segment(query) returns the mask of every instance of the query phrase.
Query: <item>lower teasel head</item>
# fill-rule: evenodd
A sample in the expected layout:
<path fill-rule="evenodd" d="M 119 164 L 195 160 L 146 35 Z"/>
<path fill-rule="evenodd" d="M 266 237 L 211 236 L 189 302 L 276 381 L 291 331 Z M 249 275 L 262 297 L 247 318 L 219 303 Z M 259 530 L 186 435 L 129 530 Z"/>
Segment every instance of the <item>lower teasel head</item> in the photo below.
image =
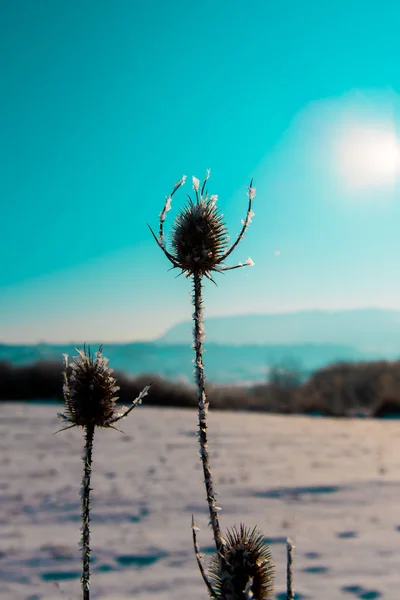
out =
<path fill-rule="evenodd" d="M 77 349 L 79 355 L 69 364 L 67 355 L 64 355 L 65 368 L 64 373 L 64 396 L 66 407 L 66 414 L 58 414 L 62 419 L 73 426 L 88 426 L 109 427 L 119 418 L 116 409 L 117 393 L 119 388 L 116 384 L 116 380 L 112 375 L 113 370 L 108 367 L 108 359 L 102 356 L 102 347 L 92 356 L 89 347 L 87 352 L 85 347 L 81 350 Z"/>
<path fill-rule="evenodd" d="M 209 569 L 209 579 L 217 600 L 272 600 L 275 596 L 274 588 L 275 574 L 275 568 L 269 546 L 265 543 L 263 534 L 255 527 L 251 530 L 241 524 L 239 529 L 235 526 L 227 533 L 224 551 L 224 558 L 214 554 Z"/>

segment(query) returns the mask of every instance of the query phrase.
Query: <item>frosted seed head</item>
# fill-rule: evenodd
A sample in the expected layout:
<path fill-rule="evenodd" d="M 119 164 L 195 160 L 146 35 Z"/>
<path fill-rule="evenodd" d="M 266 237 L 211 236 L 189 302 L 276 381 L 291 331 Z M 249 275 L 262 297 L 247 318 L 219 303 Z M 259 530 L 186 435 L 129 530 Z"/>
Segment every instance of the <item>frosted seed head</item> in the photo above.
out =
<path fill-rule="evenodd" d="M 177 216 L 173 225 L 171 233 L 171 248 L 167 250 L 163 230 L 163 224 L 166 213 L 170 208 L 170 197 L 168 197 L 164 208 L 160 216 L 159 237 L 150 229 L 156 241 L 174 268 L 179 268 L 185 277 L 190 277 L 194 275 L 204 276 L 213 281 L 211 275 L 212 271 L 222 272 L 237 267 L 226 267 L 223 263 L 243 238 L 244 233 L 254 214 L 249 204 L 246 220 L 242 221 L 243 227 L 235 242 L 228 248 L 229 237 L 223 219 L 223 215 L 216 207 L 218 195 L 209 195 L 205 187 L 211 171 L 208 168 L 202 186 L 198 178 L 192 177 L 193 188 L 196 194 L 195 202 L 189 195 L 189 203 Z M 174 194 L 180 186 L 184 184 L 186 177 L 185 175 L 176 184 L 170 196 Z M 248 188 L 248 194 L 251 200 L 255 195 L 255 189 L 251 182 Z"/>
<path fill-rule="evenodd" d="M 275 570 L 270 550 L 264 540 L 263 534 L 255 528 L 251 530 L 241 524 L 239 528 L 235 526 L 227 532 L 224 548 L 223 558 L 216 554 L 212 557 L 209 572 L 210 583 L 217 594 L 217 600 L 224 600 L 228 598 L 234 600 L 241 600 L 246 598 L 243 592 L 247 592 L 247 599 L 252 597 L 258 600 L 272 600 L 275 596 L 274 588 Z"/>
<path fill-rule="evenodd" d="M 108 366 L 108 359 L 102 356 L 102 347 L 93 355 L 85 348 L 77 349 L 78 354 L 69 366 L 68 356 L 64 355 L 65 370 L 63 374 L 64 378 L 64 384 L 63 389 L 66 408 L 66 414 L 61 416 L 65 422 L 78 426 L 95 425 L 101 427 L 107 427 L 115 416 L 118 387 L 115 379 L 112 375 L 112 371 Z"/>
<path fill-rule="evenodd" d="M 227 243 L 227 233 L 225 225 L 214 202 L 204 198 L 199 202 L 190 202 L 176 217 L 171 236 L 172 255 L 177 265 L 181 268 L 183 272 L 189 275 L 196 273 L 203 275 L 213 270 L 217 266 L 225 251 Z"/>

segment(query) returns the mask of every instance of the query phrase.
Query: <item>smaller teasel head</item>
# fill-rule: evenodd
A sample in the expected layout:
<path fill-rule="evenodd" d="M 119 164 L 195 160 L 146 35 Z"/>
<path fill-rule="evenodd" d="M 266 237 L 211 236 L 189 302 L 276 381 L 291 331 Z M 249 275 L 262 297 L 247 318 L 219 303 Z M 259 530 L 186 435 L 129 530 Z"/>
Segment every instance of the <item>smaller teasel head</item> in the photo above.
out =
<path fill-rule="evenodd" d="M 177 216 L 173 225 L 171 236 L 171 250 L 167 249 L 165 241 L 164 226 L 167 211 L 170 210 L 172 197 L 175 193 L 185 182 L 186 176 L 176 183 L 170 195 L 166 198 L 166 202 L 160 216 L 159 233 L 158 238 L 149 225 L 154 238 L 172 264 L 173 268 L 179 268 L 184 275 L 188 277 L 195 274 L 211 279 L 212 271 L 220 272 L 248 265 L 253 266 L 253 262 L 250 258 L 244 263 L 240 263 L 233 267 L 228 267 L 223 264 L 242 238 L 254 214 L 251 209 L 255 191 L 251 182 L 248 190 L 249 202 L 246 218 L 242 223 L 242 229 L 235 243 L 228 247 L 229 236 L 222 215 L 217 206 L 217 196 L 208 194 L 206 186 L 210 173 L 209 169 L 202 184 L 196 177 L 192 178 L 195 199 L 188 195 L 189 202 Z"/>
<path fill-rule="evenodd" d="M 235 525 L 227 534 L 224 549 L 224 556 L 214 555 L 209 568 L 209 581 L 217 600 L 271 600 L 275 597 L 274 586 L 274 576 L 275 570 L 270 550 L 264 539 L 263 534 L 255 528 L 251 530 L 241 524 L 239 530 Z"/>
<path fill-rule="evenodd" d="M 115 379 L 112 375 L 113 371 L 108 365 L 109 360 L 102 355 L 101 345 L 94 356 L 85 347 L 81 350 L 77 349 L 78 356 L 74 357 L 73 362 L 69 364 L 68 355 L 64 354 L 64 361 L 65 369 L 63 374 L 64 378 L 63 392 L 67 413 L 58 415 L 64 422 L 70 424 L 70 427 L 79 426 L 85 427 L 91 425 L 99 427 L 112 427 L 114 423 L 125 417 L 134 406 L 141 403 L 142 398 L 146 395 L 149 387 L 145 388 L 134 402 L 132 407 L 118 412 L 116 408 L 116 403 L 118 399 L 117 393 L 120 389 Z"/>

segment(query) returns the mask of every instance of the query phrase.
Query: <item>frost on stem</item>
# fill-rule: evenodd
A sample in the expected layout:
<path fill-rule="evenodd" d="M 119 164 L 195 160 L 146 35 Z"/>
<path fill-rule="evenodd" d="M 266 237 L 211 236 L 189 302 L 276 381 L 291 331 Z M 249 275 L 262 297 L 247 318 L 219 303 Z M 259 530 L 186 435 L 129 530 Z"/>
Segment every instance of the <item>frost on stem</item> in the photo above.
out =
<path fill-rule="evenodd" d="M 65 368 L 63 390 L 66 409 L 65 414 L 57 414 L 68 426 L 60 431 L 79 426 L 83 427 L 85 434 L 85 443 L 83 457 L 83 473 L 81 490 L 82 522 L 81 530 L 82 570 L 81 585 L 82 583 L 83 600 L 89 600 L 90 596 L 90 510 L 93 443 L 95 427 L 114 428 L 114 424 L 127 416 L 142 400 L 147 394 L 149 386 L 145 387 L 129 408 L 116 409 L 117 393 L 119 388 L 108 364 L 108 360 L 102 354 L 102 346 L 98 350 L 94 356 L 85 348 L 77 350 L 78 354 L 70 365 L 66 354 L 64 357 Z"/>
<path fill-rule="evenodd" d="M 212 280 L 212 272 L 221 272 L 255 264 L 250 257 L 244 262 L 233 266 L 227 266 L 223 263 L 240 242 L 254 214 L 252 204 L 256 191 L 251 182 L 248 188 L 248 205 L 246 217 L 242 222 L 242 228 L 234 243 L 228 247 L 229 238 L 225 224 L 217 206 L 217 196 L 207 194 L 206 185 L 210 173 L 208 169 L 202 185 L 196 177 L 191 178 L 195 196 L 194 201 L 189 195 L 189 202 L 178 214 L 172 227 L 170 249 L 166 247 L 163 227 L 166 213 L 169 209 L 171 196 L 184 182 L 184 177 L 176 184 L 165 205 L 160 217 L 160 224 L 158 238 L 149 226 L 154 238 L 174 268 L 178 268 L 187 277 L 193 277 L 193 289 L 192 298 L 194 307 L 193 320 L 194 377 L 197 387 L 198 419 L 198 434 L 207 500 L 216 551 L 207 577 L 204 569 L 196 535 L 197 528 L 192 520 L 193 540 L 196 558 L 200 571 L 211 597 L 217 600 L 270 600 L 273 596 L 273 566 L 268 546 L 264 543 L 262 535 L 255 528 L 251 531 L 242 526 L 229 532 L 226 541 L 222 536 L 218 516 L 221 507 L 217 506 L 211 468 L 207 432 L 207 422 L 208 404 L 206 396 L 203 354 L 204 326 L 202 292 L 202 276 Z"/>
<path fill-rule="evenodd" d="M 85 444 L 84 452 L 82 457 L 84 466 L 84 471 L 81 488 L 82 524 L 81 530 L 82 532 L 81 540 L 82 560 L 82 573 L 81 580 L 83 595 L 83 600 L 89 600 L 90 586 L 90 558 L 91 554 L 90 543 L 90 490 L 92 463 L 93 440 L 95 425 L 90 425 L 86 427 Z"/>
<path fill-rule="evenodd" d="M 200 456 L 203 468 L 203 472 L 210 517 L 210 524 L 212 528 L 217 552 L 223 552 L 223 541 L 218 518 L 218 513 L 221 509 L 216 502 L 216 496 L 211 468 L 207 432 L 207 421 L 208 405 L 205 388 L 205 378 L 203 358 L 203 345 L 204 333 L 203 310 L 201 278 L 199 274 L 195 274 L 193 278 L 193 294 L 192 294 L 194 309 L 193 317 L 194 323 L 193 336 L 194 340 L 193 344 L 195 352 L 195 362 L 194 375 L 197 388 L 198 420 L 198 436 L 200 448 Z"/>
<path fill-rule="evenodd" d="M 251 530 L 241 524 L 239 528 L 235 526 L 227 532 L 225 549 L 223 558 L 216 553 L 212 558 L 209 573 L 209 579 L 217 600 L 272 600 L 275 596 L 274 589 L 275 571 L 270 550 L 264 539 L 263 534 L 255 528 Z"/>

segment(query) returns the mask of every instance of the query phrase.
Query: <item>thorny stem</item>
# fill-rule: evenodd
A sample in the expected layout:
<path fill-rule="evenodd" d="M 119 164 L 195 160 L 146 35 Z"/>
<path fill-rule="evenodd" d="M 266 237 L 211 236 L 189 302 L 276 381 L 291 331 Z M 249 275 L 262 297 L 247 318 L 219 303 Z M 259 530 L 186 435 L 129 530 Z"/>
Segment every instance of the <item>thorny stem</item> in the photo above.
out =
<path fill-rule="evenodd" d="M 294 600 L 295 596 L 294 597 L 293 578 L 293 555 L 295 546 L 292 540 L 288 538 L 286 543 L 287 551 L 287 600 Z"/>
<path fill-rule="evenodd" d="M 94 425 L 87 425 L 85 435 L 85 445 L 83 457 L 84 471 L 82 482 L 82 491 L 81 489 L 82 499 L 82 575 L 81 579 L 83 595 L 83 600 L 90 600 L 90 493 L 91 489 L 90 486 L 92 463 L 92 456 L 94 432 Z"/>
<path fill-rule="evenodd" d="M 193 286 L 194 292 L 193 296 L 194 312 L 193 314 L 194 324 L 193 334 L 194 338 L 195 360 L 195 378 L 198 390 L 198 405 L 199 427 L 198 435 L 200 446 L 200 453 L 203 469 L 206 490 L 210 516 L 210 522 L 212 527 L 217 553 L 221 556 L 223 556 L 224 545 L 218 518 L 218 509 L 216 505 L 215 494 L 212 476 L 207 436 L 207 413 L 208 405 L 205 390 L 205 380 L 203 358 L 203 343 L 204 335 L 203 312 L 201 275 L 198 273 L 194 273 L 193 278 L 194 282 Z"/>

